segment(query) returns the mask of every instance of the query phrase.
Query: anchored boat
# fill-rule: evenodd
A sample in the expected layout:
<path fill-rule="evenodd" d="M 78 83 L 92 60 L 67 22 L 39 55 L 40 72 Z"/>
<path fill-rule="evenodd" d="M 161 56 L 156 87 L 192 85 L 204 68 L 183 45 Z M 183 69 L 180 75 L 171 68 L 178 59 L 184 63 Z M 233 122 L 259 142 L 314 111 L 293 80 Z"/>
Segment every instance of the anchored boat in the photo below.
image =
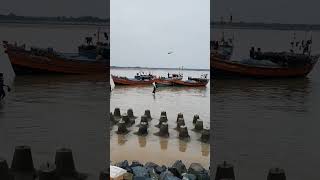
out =
<path fill-rule="evenodd" d="M 137 73 L 134 78 L 130 78 L 121 76 L 118 76 L 112 75 L 112 78 L 115 85 L 150 85 L 154 82 L 155 76 L 154 76 L 151 74 Z"/>
<path fill-rule="evenodd" d="M 302 77 L 308 75 L 311 71 L 319 59 L 319 55 L 311 55 L 311 48 L 312 40 L 296 42 L 291 42 L 292 46 L 290 52 L 262 52 L 259 47 L 256 52 L 253 46 L 250 51 L 250 58 L 237 61 L 231 60 L 231 54 L 227 55 L 220 52 L 229 52 L 225 49 L 230 48 L 234 47 L 219 46 L 215 48 L 211 48 L 211 67 L 213 70 L 213 77 L 222 76 L 232 76 L 267 77 L 279 78 L 280 77 Z M 301 52 L 294 50 L 294 46 L 296 46 L 299 44 Z"/>
<path fill-rule="evenodd" d="M 188 77 L 188 80 L 173 80 L 173 84 L 176 86 L 181 86 L 198 87 L 203 87 L 207 85 L 209 81 L 208 77 L 207 79 L 207 74 L 204 74 L 199 78 Z"/>
<path fill-rule="evenodd" d="M 180 74 L 171 74 L 171 77 L 169 73 L 168 72 L 168 77 L 161 77 L 157 78 L 154 80 L 157 87 L 172 86 L 174 85 L 174 80 L 181 80 L 183 79 L 183 75 L 179 73 Z"/>
<path fill-rule="evenodd" d="M 3 41 L 3 45 L 8 56 L 14 69 L 17 74 L 22 73 L 51 73 L 74 74 L 106 74 L 109 67 L 109 57 L 110 51 L 109 44 L 98 41 L 95 45 L 91 44 L 90 37 L 87 40 L 88 45 L 82 45 L 78 47 L 79 53 L 63 53 L 54 51 L 52 48 L 48 48 L 44 49 L 31 47 L 30 50 L 27 50 L 25 45 L 18 46 L 17 44 L 11 44 L 6 41 Z"/>

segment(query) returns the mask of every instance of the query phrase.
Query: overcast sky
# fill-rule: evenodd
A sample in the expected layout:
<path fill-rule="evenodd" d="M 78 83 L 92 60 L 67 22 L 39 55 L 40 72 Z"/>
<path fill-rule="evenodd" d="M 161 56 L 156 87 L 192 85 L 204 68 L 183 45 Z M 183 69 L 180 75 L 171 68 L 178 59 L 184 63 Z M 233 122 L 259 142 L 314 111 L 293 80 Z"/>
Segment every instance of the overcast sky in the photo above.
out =
<path fill-rule="evenodd" d="M 107 17 L 109 6 L 109 0 L 1 0 L 0 10 L 0 14 L 7 14 L 11 12 L 19 15 L 32 16 L 76 16 L 74 17 L 83 16 L 97 16 L 103 18 Z"/>
<path fill-rule="evenodd" d="M 165 67 L 174 68 L 183 66 L 186 68 L 209 68 L 209 43 L 210 29 L 209 25 L 210 19 L 210 0 L 118 0 L 111 0 L 111 65 L 118 66 L 133 66 L 156 67 Z M 173 54 L 167 54 L 172 50 Z"/>
<path fill-rule="evenodd" d="M 320 4 L 320 0 L 211 0 L 214 2 L 211 7 L 211 16 L 216 20 L 220 20 L 220 17 L 223 16 L 229 18 L 230 13 L 232 12 L 234 21 L 241 21 L 264 22 L 294 23 L 311 24 L 309 23 L 320 24 L 319 12 Z"/>

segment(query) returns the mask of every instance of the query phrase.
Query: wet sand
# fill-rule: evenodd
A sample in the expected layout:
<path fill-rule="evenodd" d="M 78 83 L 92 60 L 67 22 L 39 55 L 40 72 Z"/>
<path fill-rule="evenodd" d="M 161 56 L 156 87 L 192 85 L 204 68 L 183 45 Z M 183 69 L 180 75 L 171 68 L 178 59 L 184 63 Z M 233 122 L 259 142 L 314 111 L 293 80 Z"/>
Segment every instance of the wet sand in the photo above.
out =
<path fill-rule="evenodd" d="M 204 127 L 210 127 L 210 101 L 209 97 L 210 87 L 204 88 L 191 88 L 167 87 L 159 88 L 154 97 L 152 94 L 152 86 L 140 87 L 116 86 L 114 90 L 111 94 L 111 107 L 110 111 L 113 112 L 115 107 L 119 107 L 122 113 L 126 113 L 129 108 L 133 109 L 135 116 L 140 117 L 136 119 L 136 125 L 140 122 L 140 118 L 146 109 L 150 109 L 153 119 L 150 126 L 148 136 L 144 137 L 140 137 L 134 134 L 139 128 L 135 126 L 130 128 L 130 133 L 126 135 L 119 135 L 114 132 L 118 129 L 116 124 L 111 131 L 110 145 L 111 151 L 111 161 L 116 162 L 124 160 L 138 160 L 144 163 L 150 161 L 154 162 L 158 164 L 171 165 L 176 160 L 182 159 L 187 166 L 194 162 L 200 163 L 208 169 L 210 161 L 210 145 L 199 141 L 201 134 L 191 131 L 194 127 L 192 121 L 194 114 L 199 114 L 200 118 L 204 121 Z M 177 116 L 179 112 L 183 113 L 186 124 L 188 128 L 191 139 L 188 143 L 178 139 L 178 133 L 175 129 Z M 170 137 L 168 139 L 159 137 L 152 134 L 159 131 L 159 128 L 154 127 L 159 121 L 161 111 L 167 111 Z M 111 70 L 112 74 L 132 76 L 138 71 L 134 69 L 132 70 Z M 152 70 L 153 73 L 167 75 L 167 70 Z M 189 72 L 184 72 L 184 76 L 191 75 L 197 75 L 204 72 L 197 72 L 191 71 Z"/>

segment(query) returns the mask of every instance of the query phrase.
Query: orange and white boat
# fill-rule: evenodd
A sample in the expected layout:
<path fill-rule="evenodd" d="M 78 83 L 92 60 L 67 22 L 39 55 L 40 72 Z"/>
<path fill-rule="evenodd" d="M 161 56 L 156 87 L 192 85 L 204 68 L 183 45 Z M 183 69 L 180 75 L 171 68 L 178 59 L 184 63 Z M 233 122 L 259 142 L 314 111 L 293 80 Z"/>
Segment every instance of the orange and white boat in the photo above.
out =
<path fill-rule="evenodd" d="M 168 74 L 168 77 L 161 77 L 157 78 L 154 80 L 157 87 L 173 86 L 174 84 L 174 80 L 181 80 L 183 79 L 183 75 L 181 74 L 171 74 L 171 77 L 170 74 Z"/>
<path fill-rule="evenodd" d="M 311 71 L 316 63 L 319 57 L 320 56 L 314 56 L 309 60 L 311 61 L 301 66 L 293 67 L 289 67 L 283 66 L 285 67 L 275 65 L 275 66 L 258 65 L 246 64 L 242 62 L 226 60 L 212 55 L 211 60 L 212 65 L 211 66 L 213 70 L 213 75 L 214 77 L 219 76 L 239 76 L 262 77 L 302 77 L 308 75 Z"/>
<path fill-rule="evenodd" d="M 54 51 L 52 48 L 40 49 L 42 48 L 30 48 L 30 50 L 26 49 L 25 45 L 19 46 L 16 44 L 10 44 L 6 41 L 3 41 L 3 45 L 8 56 L 14 69 L 17 74 L 22 73 L 48 73 L 71 74 L 87 75 L 90 74 L 106 74 L 109 67 L 109 59 L 110 49 L 108 43 L 103 43 L 99 41 L 94 45 L 91 44 L 91 41 L 86 45 L 79 46 L 79 53 L 62 53 Z"/>
<path fill-rule="evenodd" d="M 112 79 L 115 85 L 130 85 L 134 86 L 145 85 L 152 85 L 152 84 L 154 81 L 154 76 L 150 74 L 147 75 L 141 74 L 138 73 L 134 78 L 129 78 L 121 76 L 118 76 L 112 75 Z"/>
<path fill-rule="evenodd" d="M 181 86 L 198 87 L 204 87 L 208 84 L 209 80 L 207 77 L 207 74 L 205 74 L 200 77 L 201 78 L 196 78 L 188 77 L 188 80 L 177 80 L 179 79 L 173 80 L 173 85 L 176 86 Z"/>
<path fill-rule="evenodd" d="M 230 76 L 237 77 L 241 76 L 256 77 L 268 77 L 272 78 L 297 77 L 302 77 L 308 75 L 311 71 L 319 59 L 319 55 L 311 55 L 309 46 L 313 43 L 310 40 L 303 44 L 303 52 L 297 53 L 292 50 L 289 52 L 268 52 L 262 53 L 259 48 L 256 53 L 253 48 L 250 52 L 250 58 L 237 61 L 231 60 L 231 54 L 225 53 L 221 53 L 224 49 L 229 48 L 229 49 L 234 47 L 232 46 L 225 47 L 223 46 L 212 48 L 210 60 L 211 60 L 211 66 L 213 77 L 221 77 Z M 226 52 L 232 52 L 231 50 Z"/>

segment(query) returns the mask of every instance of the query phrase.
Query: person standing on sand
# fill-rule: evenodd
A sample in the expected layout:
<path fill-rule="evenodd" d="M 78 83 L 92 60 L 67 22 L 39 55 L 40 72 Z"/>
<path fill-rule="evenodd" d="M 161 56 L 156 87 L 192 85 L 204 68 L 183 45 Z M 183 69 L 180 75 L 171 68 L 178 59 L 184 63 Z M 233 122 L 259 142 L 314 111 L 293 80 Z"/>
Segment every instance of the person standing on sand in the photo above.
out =
<path fill-rule="evenodd" d="M 153 82 L 153 92 L 151 93 L 155 94 L 156 92 L 156 84 L 157 83 Z"/>
<path fill-rule="evenodd" d="M 7 95 L 6 94 L 4 90 L 4 87 L 7 87 L 9 92 L 11 91 L 11 88 L 7 85 L 4 84 L 3 75 L 3 73 L 0 73 L 0 100 L 5 99 L 3 98 Z"/>

